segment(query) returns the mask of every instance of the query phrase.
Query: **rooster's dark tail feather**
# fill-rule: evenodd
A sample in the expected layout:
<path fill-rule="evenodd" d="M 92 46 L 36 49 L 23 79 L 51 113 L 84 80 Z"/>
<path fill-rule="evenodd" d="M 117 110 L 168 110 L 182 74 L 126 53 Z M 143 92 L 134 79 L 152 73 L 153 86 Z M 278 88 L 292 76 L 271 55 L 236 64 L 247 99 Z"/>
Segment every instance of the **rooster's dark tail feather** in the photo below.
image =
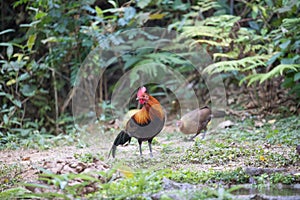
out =
<path fill-rule="evenodd" d="M 110 157 L 111 153 L 112 155 L 112 157 L 115 158 L 115 154 L 117 146 L 119 145 L 123 145 L 127 142 L 130 143 L 131 139 L 131 138 L 125 131 L 121 131 L 118 135 L 114 141 L 113 145 L 109 153 L 108 157 Z"/>

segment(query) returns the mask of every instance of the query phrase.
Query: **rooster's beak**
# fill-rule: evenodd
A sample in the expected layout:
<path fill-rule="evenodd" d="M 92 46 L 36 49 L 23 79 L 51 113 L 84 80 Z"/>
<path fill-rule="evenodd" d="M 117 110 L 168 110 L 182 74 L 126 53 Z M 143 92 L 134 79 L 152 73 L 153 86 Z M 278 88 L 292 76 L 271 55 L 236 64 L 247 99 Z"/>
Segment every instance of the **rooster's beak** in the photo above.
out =
<path fill-rule="evenodd" d="M 141 98 L 137 97 L 136 100 L 139 100 Z"/>

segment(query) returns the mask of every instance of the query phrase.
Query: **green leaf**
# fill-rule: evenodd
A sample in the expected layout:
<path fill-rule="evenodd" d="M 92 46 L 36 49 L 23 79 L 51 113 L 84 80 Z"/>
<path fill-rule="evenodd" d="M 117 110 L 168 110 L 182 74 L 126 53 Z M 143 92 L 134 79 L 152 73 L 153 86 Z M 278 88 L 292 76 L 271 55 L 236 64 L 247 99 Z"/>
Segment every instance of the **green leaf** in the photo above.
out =
<path fill-rule="evenodd" d="M 45 189 L 49 188 L 49 186 L 37 183 L 23 183 L 22 185 L 24 186 L 38 188 L 45 188 Z"/>
<path fill-rule="evenodd" d="M 137 6 L 142 9 L 149 5 L 149 2 L 150 4 L 151 0 L 138 0 L 137 2 Z"/>
<path fill-rule="evenodd" d="M 20 100 L 15 99 L 12 101 L 17 107 L 21 108 L 22 104 Z"/>
<path fill-rule="evenodd" d="M 47 13 L 40 11 L 38 11 L 35 16 L 35 19 L 38 20 L 48 15 L 47 14 Z"/>
<path fill-rule="evenodd" d="M 272 64 L 281 56 L 282 52 L 279 52 L 275 54 L 267 61 L 267 65 L 271 65 Z"/>
<path fill-rule="evenodd" d="M 280 45 L 279 46 L 282 50 L 286 49 L 289 45 L 291 42 L 291 40 L 287 40 L 287 41 L 283 43 Z"/>
<path fill-rule="evenodd" d="M 9 119 L 7 115 L 6 114 L 3 116 L 3 120 L 4 124 L 8 124 Z"/>
<path fill-rule="evenodd" d="M 133 65 L 142 59 L 142 58 L 137 56 L 133 57 L 133 56 L 129 58 L 127 58 L 127 59 L 124 66 L 124 70 L 126 70 Z"/>
<path fill-rule="evenodd" d="M 33 85 L 24 84 L 21 90 L 21 91 L 24 96 L 30 97 L 35 95 L 36 86 L 31 86 Z"/>
<path fill-rule="evenodd" d="M 45 44 L 49 42 L 55 43 L 59 41 L 58 40 L 57 37 L 50 37 L 48 38 L 47 38 L 43 40 L 40 41 L 44 44 Z"/>
<path fill-rule="evenodd" d="M 294 81 L 298 81 L 300 78 L 300 72 L 299 72 L 295 74 L 294 77 Z"/>
<path fill-rule="evenodd" d="M 14 129 L 10 129 L 13 131 L 21 134 L 22 137 L 28 136 L 29 134 L 32 130 L 33 129 L 30 129 L 26 128 L 28 129 L 20 128 L 12 128 Z"/>
<path fill-rule="evenodd" d="M 22 74 L 17 78 L 17 81 L 22 81 L 27 79 L 31 77 L 30 76 L 28 72 L 26 72 Z"/>
<path fill-rule="evenodd" d="M 102 18 L 103 17 L 103 13 L 102 9 L 97 6 L 95 6 L 95 11 L 96 9 L 97 16 Z"/>
<path fill-rule="evenodd" d="M 27 46 L 29 50 L 30 52 L 35 42 L 36 38 L 37 35 L 35 34 L 31 35 L 30 35 L 27 42 Z"/>
<path fill-rule="evenodd" d="M 41 20 L 36 20 L 38 21 L 33 21 L 32 23 L 28 24 L 21 24 L 20 27 L 23 27 L 28 28 L 32 27 L 41 22 Z"/>
<path fill-rule="evenodd" d="M 0 199 L 16 199 L 20 198 L 20 196 L 24 195 L 30 191 L 23 188 L 19 187 L 16 188 L 13 188 L 5 190 L 0 193 Z"/>
<path fill-rule="evenodd" d="M 16 30 L 12 29 L 6 29 L 8 30 L 1 31 L 0 34 L 1 35 L 11 32 L 14 32 Z"/>
<path fill-rule="evenodd" d="M 294 59 L 292 58 L 285 58 L 281 59 L 281 64 L 294 64 Z"/>
<path fill-rule="evenodd" d="M 255 19 L 256 19 L 256 18 L 258 14 L 258 6 L 257 5 L 253 5 L 252 9 L 252 13 L 250 14 L 252 14 L 252 18 Z"/>
<path fill-rule="evenodd" d="M 10 44 L 7 48 L 7 55 L 9 59 L 10 59 L 13 53 L 13 46 L 11 45 Z"/>
<path fill-rule="evenodd" d="M 9 86 L 10 86 L 16 83 L 16 79 L 9 79 L 11 80 L 7 81 L 6 85 Z"/>
<path fill-rule="evenodd" d="M 188 9 L 190 7 L 190 3 L 184 3 L 180 0 L 175 0 L 173 4 L 173 9 L 176 10 L 180 10 L 184 11 Z"/>
<path fill-rule="evenodd" d="M 109 4 L 113 5 L 114 8 L 117 8 L 118 7 L 116 2 L 112 0 L 109 0 L 108 3 L 111 3 Z"/>

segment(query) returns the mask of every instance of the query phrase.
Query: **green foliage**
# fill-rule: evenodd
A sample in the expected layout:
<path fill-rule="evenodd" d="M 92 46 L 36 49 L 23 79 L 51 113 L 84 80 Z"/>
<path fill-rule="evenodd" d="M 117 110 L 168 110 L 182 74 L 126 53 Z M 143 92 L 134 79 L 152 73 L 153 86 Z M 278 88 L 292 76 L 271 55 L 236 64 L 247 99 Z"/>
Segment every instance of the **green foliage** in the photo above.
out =
<path fill-rule="evenodd" d="M 75 11 L 82 5 L 77 3 L 61 5 L 45 4 L 41 2 L 28 1 L 25 7 L 29 10 L 28 15 L 29 24 L 20 24 L 24 38 L 15 38 L 10 41 L 1 43 L 0 46 L 6 48 L 6 55 L 2 56 L 0 62 L 3 65 L 0 73 L 0 97 L 1 112 L 0 115 L 1 121 L 0 125 L 1 129 L 1 144 L 7 143 L 10 136 L 14 135 L 21 139 L 29 137 L 34 134 L 41 133 L 59 134 L 58 126 L 62 125 L 65 129 L 67 124 L 71 122 L 63 113 L 58 117 L 58 112 L 55 108 L 58 104 L 62 104 L 57 97 L 57 91 L 65 92 L 61 89 L 68 83 L 63 75 L 64 70 L 61 70 L 61 65 L 67 56 L 66 52 L 71 52 L 68 47 L 74 47 L 75 39 L 72 33 L 76 32 L 77 21 L 72 19 L 76 15 Z M 14 6 L 20 6 L 26 2 L 21 1 L 15 1 Z M 41 51 L 46 53 L 40 56 Z M 64 45 L 55 45 L 59 43 Z M 72 56 L 68 55 L 70 60 Z"/>
<path fill-rule="evenodd" d="M 54 2 L 18 0 L 11 5 L 3 4 L 6 9 L 19 14 L 14 16 L 3 16 L 2 20 L 5 30 L 0 31 L 1 43 L 0 62 L 2 66 L 0 73 L 0 142 L 5 145 L 9 139 L 16 140 L 13 135 L 25 139 L 36 133 L 57 135 L 70 132 L 72 123 L 70 103 L 74 92 L 72 88 L 76 81 L 77 72 L 87 55 L 94 49 L 107 50 L 117 47 L 121 50 L 109 61 L 103 61 L 106 65 L 98 67 L 108 66 L 102 81 L 99 85 L 99 94 L 96 101 L 104 111 L 100 115 L 101 120 L 111 120 L 110 111 L 118 108 L 110 107 L 109 99 L 120 77 L 129 71 L 130 85 L 143 78 L 139 73 L 143 69 L 144 74 L 154 77 L 162 72 L 155 67 L 158 66 L 164 71 L 170 68 L 186 77 L 191 78 L 195 89 L 205 89 L 203 80 L 199 79 L 200 75 L 187 59 L 200 56 L 194 52 L 196 45 L 201 44 L 208 52 L 215 61 L 204 70 L 209 74 L 218 73 L 225 73 L 227 77 L 235 78 L 241 84 L 245 83 L 249 86 L 267 81 L 279 76 L 284 76 L 283 86 L 289 89 L 291 93 L 298 95 L 300 90 L 299 25 L 299 3 L 287 1 L 235 1 L 233 5 L 229 5 L 228 1 L 220 1 L 204 0 L 185 2 L 180 0 L 168 1 L 103 1 L 99 2 L 90 0 L 66 2 L 62 1 Z M 129 28 L 142 27 L 160 27 L 164 26 L 171 30 L 175 30 L 181 34 L 172 38 L 165 38 L 146 31 L 138 31 Z M 174 46 L 160 50 L 161 45 L 174 41 Z M 168 94 L 167 88 L 161 88 L 159 95 Z M 203 58 L 203 67 L 211 62 Z M 175 80 L 169 80 L 166 85 L 173 85 Z M 157 87 L 150 85 L 150 90 L 154 92 Z M 97 64 L 100 58 L 96 55 L 94 59 Z M 195 39 L 182 42 L 186 37 Z M 170 104 L 172 99 L 167 96 Z M 208 93 L 207 90 L 200 93 Z M 143 36 L 136 40 L 139 35 Z"/>
<path fill-rule="evenodd" d="M 231 72 L 234 76 L 237 72 L 244 75 L 235 77 L 240 81 L 240 84 L 245 83 L 249 86 L 257 82 L 262 83 L 275 77 L 280 76 L 286 77 L 282 85 L 287 88 L 291 89 L 290 92 L 299 95 L 300 60 L 299 53 L 299 14 L 298 12 L 300 4 L 295 2 L 291 5 L 286 1 L 280 4 L 269 1 L 250 2 L 244 1 L 235 3 L 234 8 L 244 7 L 243 12 L 238 15 L 228 15 L 219 11 L 224 8 L 220 3 L 203 0 L 198 2 L 201 7 L 195 7 L 194 10 L 203 9 L 203 12 L 213 11 L 215 16 L 209 16 L 200 21 L 187 20 L 182 28 L 182 35 L 195 38 L 195 43 L 201 44 L 209 50 L 213 56 L 215 62 L 207 67 L 204 71 L 210 74 Z"/>
<path fill-rule="evenodd" d="M 206 171 L 198 171 L 182 170 L 173 172 L 169 170 L 166 170 L 165 175 L 167 177 L 175 181 L 184 183 L 185 182 L 193 184 L 199 184 L 203 183 L 212 185 L 217 184 L 222 182 L 222 184 L 239 184 L 248 183 L 249 179 L 249 175 L 248 175 L 240 168 L 235 169 L 237 170 L 229 171 L 212 171 L 214 170 Z"/>
<path fill-rule="evenodd" d="M 68 145 L 72 144 L 72 145 L 76 144 L 81 147 L 84 146 L 84 145 L 80 139 L 79 133 L 75 130 L 67 132 L 69 133 L 68 135 L 62 134 L 56 135 L 48 134 L 45 132 L 41 132 L 37 130 L 35 130 L 31 132 L 31 130 L 24 129 L 18 128 L 20 129 L 14 129 L 12 130 L 17 131 L 17 134 L 12 134 L 8 132 L 4 134 L 4 133 L 0 132 L 1 144 L 0 150 L 7 149 L 11 149 L 28 148 L 39 149 L 44 150 L 63 145 Z"/>
<path fill-rule="evenodd" d="M 0 198 L 6 200 L 17 198 L 24 196 L 25 196 L 26 193 L 29 192 L 29 191 L 21 187 L 18 187 L 9 189 L 6 190 L 1 192 L 0 194 Z"/>
<path fill-rule="evenodd" d="M 90 153 L 86 153 L 84 154 L 74 154 L 74 157 L 82 162 L 87 163 L 92 163 L 94 160 L 95 159 L 100 156 L 101 160 L 103 160 L 103 157 L 97 154 L 97 157 Z"/>

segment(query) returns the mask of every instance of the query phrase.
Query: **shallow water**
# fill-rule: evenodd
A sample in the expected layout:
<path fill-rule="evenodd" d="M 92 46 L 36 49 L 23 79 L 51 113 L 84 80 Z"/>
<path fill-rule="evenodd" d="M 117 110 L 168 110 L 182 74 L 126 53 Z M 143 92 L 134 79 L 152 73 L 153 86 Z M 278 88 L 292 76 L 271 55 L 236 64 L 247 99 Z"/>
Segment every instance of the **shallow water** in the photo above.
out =
<path fill-rule="evenodd" d="M 268 186 L 270 185 L 260 186 L 247 185 L 233 186 L 239 188 L 232 192 L 233 195 L 237 196 L 238 199 L 243 199 L 242 197 L 246 197 L 244 199 L 277 199 L 281 200 L 286 199 L 296 199 L 300 200 L 300 184 L 290 185 L 284 185 L 278 184 L 280 185 Z"/>

